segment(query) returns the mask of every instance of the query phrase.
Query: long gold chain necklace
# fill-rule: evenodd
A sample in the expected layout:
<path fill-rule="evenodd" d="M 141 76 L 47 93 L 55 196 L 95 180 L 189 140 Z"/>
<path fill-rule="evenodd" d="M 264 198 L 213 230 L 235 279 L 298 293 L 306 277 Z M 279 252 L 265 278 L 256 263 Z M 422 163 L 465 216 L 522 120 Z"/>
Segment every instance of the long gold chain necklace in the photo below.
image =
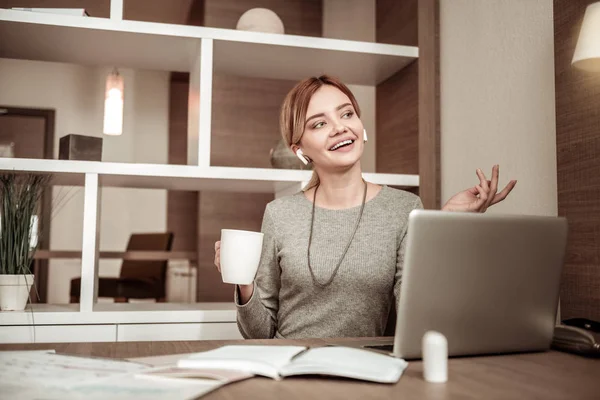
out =
<path fill-rule="evenodd" d="M 317 190 L 319 186 L 317 185 L 314 192 L 312 210 L 310 230 L 309 240 L 308 247 L 308 265 L 311 276 L 314 284 L 319 287 L 323 288 L 329 285 L 333 280 L 336 274 L 339 269 L 344 258 L 351 244 L 356 233 L 362 217 L 364 208 L 366 202 L 367 188 L 367 182 L 363 180 L 364 184 L 364 192 L 360 212 L 354 230 L 346 247 L 330 278 L 324 283 L 319 282 L 315 275 L 311 265 L 310 258 L 310 250 L 312 241 L 314 220 L 315 212 L 316 198 Z"/>

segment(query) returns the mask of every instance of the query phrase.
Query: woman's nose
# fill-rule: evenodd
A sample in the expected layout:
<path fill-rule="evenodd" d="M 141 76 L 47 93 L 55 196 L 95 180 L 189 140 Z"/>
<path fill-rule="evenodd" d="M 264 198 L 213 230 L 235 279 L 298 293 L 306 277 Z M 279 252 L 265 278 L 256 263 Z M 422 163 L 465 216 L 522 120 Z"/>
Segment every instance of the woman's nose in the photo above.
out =
<path fill-rule="evenodd" d="M 334 123 L 334 128 L 332 134 L 335 135 L 342 133 L 346 131 L 346 129 L 345 125 L 339 122 L 335 124 Z"/>

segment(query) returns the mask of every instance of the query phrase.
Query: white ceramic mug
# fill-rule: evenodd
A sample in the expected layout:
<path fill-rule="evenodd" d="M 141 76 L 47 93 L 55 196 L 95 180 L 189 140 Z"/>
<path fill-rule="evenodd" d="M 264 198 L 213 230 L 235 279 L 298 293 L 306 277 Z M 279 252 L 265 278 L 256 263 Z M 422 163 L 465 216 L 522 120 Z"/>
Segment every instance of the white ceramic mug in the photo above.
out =
<path fill-rule="evenodd" d="M 226 283 L 237 284 L 249 284 L 253 282 L 259 265 L 262 251 L 263 238 L 264 234 L 260 232 L 226 229 L 221 229 L 221 236 L 220 259 L 222 280 Z"/>

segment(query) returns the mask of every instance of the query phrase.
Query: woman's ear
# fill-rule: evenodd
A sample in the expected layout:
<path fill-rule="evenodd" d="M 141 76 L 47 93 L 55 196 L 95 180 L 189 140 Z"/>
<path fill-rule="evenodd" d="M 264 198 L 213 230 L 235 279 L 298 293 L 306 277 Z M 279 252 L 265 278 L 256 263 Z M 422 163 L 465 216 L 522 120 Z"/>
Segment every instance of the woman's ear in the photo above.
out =
<path fill-rule="evenodd" d="M 310 158 L 309 158 L 303 154 L 303 152 L 301 148 L 295 144 L 294 144 L 290 146 L 293 153 L 301 160 L 304 165 L 308 165 L 311 161 Z"/>
<path fill-rule="evenodd" d="M 309 158 L 305 156 L 300 148 L 299 147 L 296 151 L 296 156 L 306 165 L 308 165 L 310 161 L 310 159 Z"/>

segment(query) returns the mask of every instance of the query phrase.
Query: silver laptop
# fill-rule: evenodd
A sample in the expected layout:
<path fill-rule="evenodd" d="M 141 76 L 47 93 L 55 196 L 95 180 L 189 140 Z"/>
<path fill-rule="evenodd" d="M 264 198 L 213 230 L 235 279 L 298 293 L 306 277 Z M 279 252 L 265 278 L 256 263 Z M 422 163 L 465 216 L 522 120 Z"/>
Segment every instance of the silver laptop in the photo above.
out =
<path fill-rule="evenodd" d="M 410 213 L 402 287 L 397 312 L 397 320 L 393 351 L 396 356 L 410 359 L 421 358 L 421 341 L 425 332 L 433 330 L 443 333 L 447 338 L 449 355 L 454 356 L 547 350 L 551 343 L 557 310 L 561 272 L 565 253 L 568 227 L 566 219 L 555 217 L 515 216 L 416 210 Z"/>

